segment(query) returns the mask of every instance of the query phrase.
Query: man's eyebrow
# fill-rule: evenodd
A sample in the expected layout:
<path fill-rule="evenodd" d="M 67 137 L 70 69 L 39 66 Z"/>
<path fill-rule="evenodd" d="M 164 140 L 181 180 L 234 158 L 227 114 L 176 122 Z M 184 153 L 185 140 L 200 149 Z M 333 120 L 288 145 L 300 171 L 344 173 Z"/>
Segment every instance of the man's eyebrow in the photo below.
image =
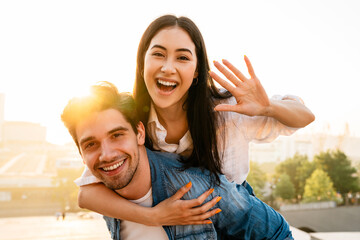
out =
<path fill-rule="evenodd" d="M 111 129 L 113 130 L 108 131 L 108 135 L 109 135 L 115 132 L 120 131 L 128 131 L 129 129 L 125 127 L 120 127 L 122 126 Z M 94 138 L 96 137 L 90 136 L 85 138 L 81 140 L 80 141 L 80 146 L 86 142 L 96 139 Z"/>
<path fill-rule="evenodd" d="M 129 129 L 125 127 L 120 126 L 120 127 L 113 128 L 112 130 L 108 131 L 108 133 L 109 135 L 115 132 L 120 131 L 128 131 Z"/>
<path fill-rule="evenodd" d="M 91 140 L 96 139 L 92 136 L 88 137 L 87 137 L 81 140 L 79 144 L 80 146 L 86 142 L 90 141 Z"/>
<path fill-rule="evenodd" d="M 181 48 L 174 50 L 177 52 L 184 52 L 182 51 L 188 52 L 192 55 L 193 55 L 191 50 L 190 50 L 186 48 Z M 155 45 L 151 47 L 151 49 L 155 48 L 159 48 L 165 50 L 165 51 L 167 50 L 164 46 L 156 44 Z"/>

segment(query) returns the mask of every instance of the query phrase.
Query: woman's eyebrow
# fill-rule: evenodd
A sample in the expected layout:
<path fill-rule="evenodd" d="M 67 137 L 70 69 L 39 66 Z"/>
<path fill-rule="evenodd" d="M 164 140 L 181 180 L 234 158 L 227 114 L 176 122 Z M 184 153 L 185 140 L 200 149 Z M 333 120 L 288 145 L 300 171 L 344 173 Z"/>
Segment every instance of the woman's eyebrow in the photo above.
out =
<path fill-rule="evenodd" d="M 151 49 L 155 48 L 159 48 L 164 50 L 168 50 L 166 48 L 160 45 L 156 44 L 152 46 Z"/>
<path fill-rule="evenodd" d="M 175 52 L 183 52 L 181 51 L 189 52 L 192 56 L 192 54 L 191 50 L 190 50 L 186 48 L 180 48 L 175 50 L 177 51 Z"/>
<path fill-rule="evenodd" d="M 177 52 L 184 52 L 182 51 L 188 52 L 192 55 L 193 55 L 191 50 L 190 50 L 187 48 L 181 48 L 174 50 Z M 167 50 L 164 46 L 156 44 L 155 45 L 151 47 L 151 49 L 155 48 L 159 48 L 165 50 L 165 51 Z"/>

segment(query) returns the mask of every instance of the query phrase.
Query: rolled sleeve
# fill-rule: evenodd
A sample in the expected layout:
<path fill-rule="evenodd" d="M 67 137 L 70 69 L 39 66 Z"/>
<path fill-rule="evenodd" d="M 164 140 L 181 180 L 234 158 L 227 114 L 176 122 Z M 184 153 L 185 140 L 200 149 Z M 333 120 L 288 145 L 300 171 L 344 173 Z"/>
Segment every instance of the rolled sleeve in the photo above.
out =
<path fill-rule="evenodd" d="M 81 176 L 82 177 L 77 178 L 74 182 L 76 185 L 80 187 L 81 186 L 88 185 L 90 184 L 102 182 L 102 181 L 95 177 L 88 168 L 89 167 L 85 167 L 85 168 Z"/>

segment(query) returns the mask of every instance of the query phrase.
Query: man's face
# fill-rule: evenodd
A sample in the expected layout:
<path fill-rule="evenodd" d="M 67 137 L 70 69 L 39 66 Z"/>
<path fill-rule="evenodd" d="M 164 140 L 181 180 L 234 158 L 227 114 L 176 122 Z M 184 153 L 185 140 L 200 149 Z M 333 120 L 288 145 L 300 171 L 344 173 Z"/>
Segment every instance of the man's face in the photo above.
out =
<path fill-rule="evenodd" d="M 137 169 L 139 162 L 139 151 L 138 146 L 144 144 L 144 129 L 138 126 L 139 133 L 136 135 L 130 123 L 126 121 L 122 114 L 118 111 L 114 109 L 108 109 L 103 111 L 94 113 L 77 125 L 76 132 L 81 154 L 85 163 L 94 175 L 101 180 L 109 189 L 117 190 L 126 187 L 131 181 Z"/>

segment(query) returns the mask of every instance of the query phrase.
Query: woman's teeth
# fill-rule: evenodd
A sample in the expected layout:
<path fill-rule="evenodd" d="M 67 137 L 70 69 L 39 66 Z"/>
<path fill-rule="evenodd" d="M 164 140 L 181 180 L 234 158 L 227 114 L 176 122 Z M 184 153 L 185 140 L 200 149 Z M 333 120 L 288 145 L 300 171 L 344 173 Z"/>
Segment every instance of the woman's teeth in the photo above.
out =
<path fill-rule="evenodd" d="M 177 83 L 175 82 L 170 82 L 161 80 L 157 80 L 157 83 L 165 86 L 167 86 L 171 87 L 169 86 L 173 87 L 177 85 Z"/>
<path fill-rule="evenodd" d="M 176 88 L 177 87 L 177 83 L 175 82 L 171 82 L 158 79 L 157 82 L 157 86 L 161 91 L 166 92 L 170 92 Z"/>
<path fill-rule="evenodd" d="M 124 162 L 125 161 L 122 161 L 118 163 L 108 167 L 103 167 L 102 169 L 105 171 L 110 171 L 115 169 L 121 166 Z"/>

